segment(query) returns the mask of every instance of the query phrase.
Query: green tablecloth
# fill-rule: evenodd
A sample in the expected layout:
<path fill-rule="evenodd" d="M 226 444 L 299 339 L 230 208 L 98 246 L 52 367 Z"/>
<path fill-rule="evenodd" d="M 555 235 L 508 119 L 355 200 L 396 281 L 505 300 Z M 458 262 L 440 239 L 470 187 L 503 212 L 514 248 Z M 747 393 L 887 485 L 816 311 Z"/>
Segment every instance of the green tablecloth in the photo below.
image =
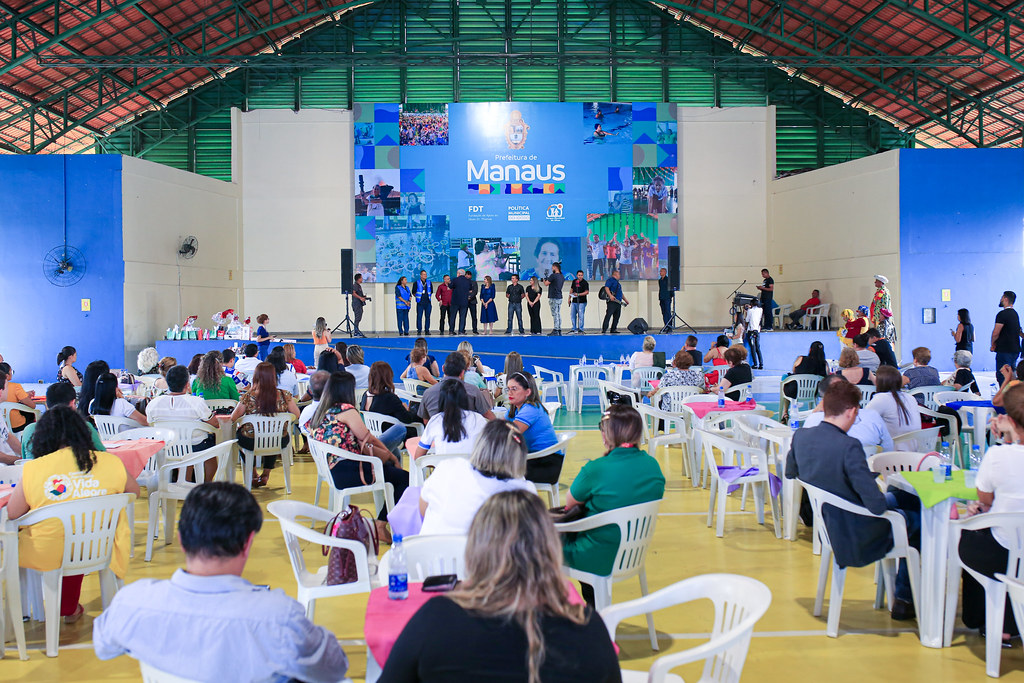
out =
<path fill-rule="evenodd" d="M 934 483 L 933 474 L 930 470 L 918 472 L 905 472 L 899 473 L 914 487 L 923 506 L 929 508 L 949 498 L 971 500 L 978 500 L 976 488 L 969 488 L 964 484 L 964 470 L 953 470 L 952 479 L 939 483 Z"/>

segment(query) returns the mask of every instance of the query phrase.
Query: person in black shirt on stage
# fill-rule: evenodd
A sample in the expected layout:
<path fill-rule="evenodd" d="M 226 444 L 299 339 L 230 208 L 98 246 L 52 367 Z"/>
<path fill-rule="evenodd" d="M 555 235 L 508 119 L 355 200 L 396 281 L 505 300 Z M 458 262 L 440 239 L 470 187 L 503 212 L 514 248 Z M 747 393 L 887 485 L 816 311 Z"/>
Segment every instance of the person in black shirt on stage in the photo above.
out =
<path fill-rule="evenodd" d="M 361 321 L 365 304 L 370 301 L 370 297 L 365 296 L 362 286 L 363 275 L 357 272 L 353 277 L 352 297 L 351 297 L 354 316 L 353 329 L 353 336 L 358 337 L 366 337 L 359 328 L 359 324 Z"/>
<path fill-rule="evenodd" d="M 997 314 L 991 340 L 991 351 L 995 352 L 996 358 L 996 378 L 1001 387 L 1003 381 L 1003 377 L 1000 371 L 1004 365 L 1015 369 L 1021 349 L 1021 326 L 1017 312 L 1013 308 L 1016 297 L 1015 292 L 1007 290 L 1003 294 L 1000 300 L 1001 311 Z"/>
<path fill-rule="evenodd" d="M 584 328 L 585 312 L 587 304 L 587 296 L 589 293 L 589 283 L 584 278 L 584 270 L 578 270 L 576 274 L 576 278 L 570 285 L 570 315 L 572 326 L 572 333 L 581 334 L 585 334 Z"/>
<path fill-rule="evenodd" d="M 518 319 L 518 326 L 519 334 L 525 334 L 524 329 L 522 313 L 522 302 L 525 295 L 525 290 L 519 282 L 519 278 L 518 274 L 511 274 L 511 282 L 506 288 L 505 294 L 508 301 L 508 321 L 507 328 L 505 333 L 511 335 L 513 330 L 513 315 Z"/>
<path fill-rule="evenodd" d="M 761 307 L 763 311 L 762 331 L 771 331 L 773 328 L 773 319 L 774 313 L 773 308 L 774 286 L 774 281 L 768 269 L 764 268 L 761 272 L 763 279 L 762 285 L 755 286 L 760 292 Z"/>
<path fill-rule="evenodd" d="M 671 315 L 671 303 L 673 295 L 666 268 L 661 268 L 660 270 L 658 299 L 663 319 L 663 328 L 662 332 L 666 332 L 670 331 Z"/>
<path fill-rule="evenodd" d="M 465 334 L 466 316 L 470 308 L 469 297 L 472 283 L 467 278 L 463 269 L 459 269 L 456 276 L 451 285 L 452 293 L 451 305 L 454 313 L 450 314 L 454 317 L 457 314 L 459 322 L 459 334 Z M 476 319 L 474 312 L 473 317 L 474 323 Z"/>
<path fill-rule="evenodd" d="M 623 294 L 621 285 L 619 281 L 620 273 L 619 269 L 614 269 L 611 275 L 605 283 L 604 287 L 607 305 L 602 327 L 602 333 L 610 332 L 612 334 L 618 334 L 617 326 L 621 312 L 622 305 L 628 303 Z"/>
<path fill-rule="evenodd" d="M 561 321 L 562 287 L 565 280 L 562 274 L 560 261 L 552 264 L 552 272 L 542 283 L 548 287 L 549 304 L 553 319 L 553 331 L 548 335 L 561 336 Z"/>
<path fill-rule="evenodd" d="M 473 334 L 479 334 L 478 329 L 477 304 L 478 302 L 478 284 L 475 280 L 471 271 L 467 270 L 465 273 L 465 279 L 469 282 L 468 305 L 468 311 L 471 318 Z M 463 328 L 460 333 L 464 332 Z"/>

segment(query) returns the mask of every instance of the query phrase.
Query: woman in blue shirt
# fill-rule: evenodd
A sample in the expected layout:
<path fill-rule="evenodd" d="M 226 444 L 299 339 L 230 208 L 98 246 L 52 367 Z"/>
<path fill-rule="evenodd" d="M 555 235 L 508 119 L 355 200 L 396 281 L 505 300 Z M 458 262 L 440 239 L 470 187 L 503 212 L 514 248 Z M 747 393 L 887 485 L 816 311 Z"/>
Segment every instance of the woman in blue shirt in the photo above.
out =
<path fill-rule="evenodd" d="M 398 327 L 398 332 L 400 336 L 409 336 L 409 313 L 412 295 L 407 283 L 407 278 L 403 275 L 396 285 L 395 292 Z"/>
<path fill-rule="evenodd" d="M 264 313 L 257 317 L 258 328 L 257 328 L 255 341 L 259 350 L 257 356 L 261 361 L 267 359 L 270 343 L 272 338 L 266 326 L 269 321 L 269 316 Z"/>
<path fill-rule="evenodd" d="M 523 434 L 529 454 L 554 446 L 558 439 L 546 410 L 542 406 L 535 380 L 527 372 L 516 372 L 506 379 L 506 391 L 510 408 L 508 417 Z M 564 453 L 556 453 L 542 458 L 528 460 L 526 476 L 527 480 L 544 484 L 557 484 L 561 472 Z"/>

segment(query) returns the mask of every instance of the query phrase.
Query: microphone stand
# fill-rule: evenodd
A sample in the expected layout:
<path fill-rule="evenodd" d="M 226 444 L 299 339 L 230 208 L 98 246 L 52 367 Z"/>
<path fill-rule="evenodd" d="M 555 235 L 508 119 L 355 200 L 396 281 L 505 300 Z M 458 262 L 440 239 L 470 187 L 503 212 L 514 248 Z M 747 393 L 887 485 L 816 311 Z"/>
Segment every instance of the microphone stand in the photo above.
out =
<path fill-rule="evenodd" d="M 350 314 L 350 305 L 351 293 L 345 293 L 346 313 L 343 319 L 336 327 L 332 329 L 332 335 L 341 329 L 343 333 L 347 333 L 350 338 L 354 336 L 353 330 L 354 328 Z"/>

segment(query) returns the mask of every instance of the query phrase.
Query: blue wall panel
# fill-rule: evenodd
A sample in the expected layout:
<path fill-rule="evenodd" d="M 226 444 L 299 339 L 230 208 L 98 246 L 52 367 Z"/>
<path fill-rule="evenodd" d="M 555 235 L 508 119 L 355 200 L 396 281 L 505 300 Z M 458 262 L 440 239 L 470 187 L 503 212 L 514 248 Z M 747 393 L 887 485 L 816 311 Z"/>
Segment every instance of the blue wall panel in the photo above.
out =
<path fill-rule="evenodd" d="M 976 327 L 974 370 L 994 370 L 994 354 L 989 351 L 989 340 L 1001 293 L 1007 289 L 1015 290 L 1024 302 L 1024 149 L 966 149 L 962 150 L 900 150 L 900 242 L 902 359 L 911 360 L 911 350 L 919 345 L 931 348 L 935 367 L 952 370 L 953 340 L 948 330 L 957 326 L 956 313 L 959 308 L 968 308 Z M 923 308 L 936 308 L 936 324 L 922 324 Z M 942 302 L 942 289 L 951 289 L 951 301 Z"/>
<path fill-rule="evenodd" d="M 51 382 L 56 372 L 55 357 L 61 347 L 70 344 L 78 349 L 80 371 L 92 360 L 101 358 L 120 368 L 124 362 L 123 307 L 124 268 L 122 242 L 121 157 L 113 155 L 60 156 L 56 155 L 23 156 L 5 155 L 0 156 L 0 236 L 3 246 L 4 264 L 0 271 L 0 288 L 4 302 L 4 321 L 0 328 L 0 353 L 14 366 L 17 380 L 31 382 L 40 379 Z M 45 279 L 42 266 L 45 252 L 62 244 L 66 222 L 68 243 L 83 251 L 88 270 L 81 281 L 70 287 L 56 287 Z M 81 299 L 91 299 L 91 312 L 81 311 Z"/>

